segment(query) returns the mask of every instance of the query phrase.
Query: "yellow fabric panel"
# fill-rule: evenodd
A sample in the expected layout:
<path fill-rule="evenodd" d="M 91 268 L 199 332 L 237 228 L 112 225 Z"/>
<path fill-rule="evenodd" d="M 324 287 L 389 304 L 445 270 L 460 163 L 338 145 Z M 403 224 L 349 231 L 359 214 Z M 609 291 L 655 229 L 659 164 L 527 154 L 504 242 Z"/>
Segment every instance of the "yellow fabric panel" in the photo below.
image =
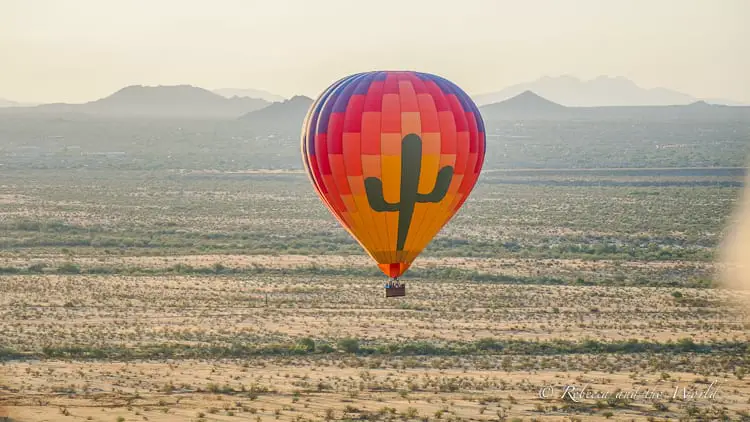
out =
<path fill-rule="evenodd" d="M 424 222 L 426 218 L 426 214 L 427 204 L 420 203 L 416 203 L 415 206 L 414 211 L 404 247 L 404 251 L 411 251 L 414 247 L 414 243 L 416 240 L 420 225 Z"/>
<path fill-rule="evenodd" d="M 428 194 L 434 189 L 436 180 L 437 180 L 438 168 L 440 157 L 439 155 L 423 155 L 422 157 L 420 178 L 419 179 L 418 192 L 422 194 Z"/>
<path fill-rule="evenodd" d="M 366 228 L 371 234 L 371 244 L 365 245 L 370 249 L 378 256 L 377 261 L 382 262 L 389 249 L 385 219 L 385 216 L 380 213 L 375 213 L 370 207 L 366 195 L 353 195 L 358 211 L 358 213 Z"/>
<path fill-rule="evenodd" d="M 355 235 L 355 236 L 366 249 L 370 249 L 373 244 L 372 236 L 363 220 L 360 213 L 356 211 L 357 207 L 354 198 L 350 195 L 343 195 L 341 198 L 348 210 L 346 214 L 348 215 L 351 221 L 351 230 Z"/>
<path fill-rule="evenodd" d="M 410 229 L 409 238 L 407 238 L 407 249 L 410 251 L 406 258 L 407 261 L 413 261 L 437 233 L 445 222 L 450 216 L 451 205 L 454 201 L 454 195 L 449 192 L 443 200 L 437 204 L 417 204 L 415 207 L 415 219 L 417 210 L 423 209 L 424 214 L 423 221 L 413 224 L 417 228 Z M 441 155 L 428 158 L 423 155 L 423 173 L 420 178 L 420 193 L 429 193 L 433 187 L 439 170 L 446 166 L 453 166 L 455 163 L 455 154 L 441 154 Z M 425 175 L 429 167 L 434 167 L 428 171 L 434 174 L 429 177 Z M 430 136 L 423 136 L 430 141 Z M 460 183 L 453 188 L 458 189 Z M 431 184 L 426 182 L 431 179 Z"/>
<path fill-rule="evenodd" d="M 454 202 L 455 196 L 447 193 L 446 196 L 439 204 L 434 204 L 427 212 L 427 216 L 426 220 L 416 236 L 412 245 L 412 252 L 406 259 L 413 261 L 417 256 L 427 245 L 439 231 L 444 224 L 451 216 L 449 205 Z"/>
<path fill-rule="evenodd" d="M 344 203 L 346 207 L 347 212 L 354 216 L 356 213 L 356 205 L 351 195 L 342 195 L 341 198 Z"/>
<path fill-rule="evenodd" d="M 411 226 L 409 231 L 404 249 L 410 253 L 403 259 L 408 260 L 408 256 L 412 254 L 418 254 L 421 249 L 423 248 L 421 239 L 423 230 L 430 225 L 430 220 L 436 217 L 432 214 L 438 208 L 438 204 L 422 203 L 416 203 Z"/>
<path fill-rule="evenodd" d="M 394 261 L 392 262 L 398 262 L 396 259 L 396 243 L 398 236 L 398 220 L 399 212 L 382 212 L 385 216 L 389 239 L 390 242 L 388 246 L 388 250 L 392 252 L 391 256 Z"/>
<path fill-rule="evenodd" d="M 389 203 L 398 203 L 400 200 L 400 188 L 401 156 L 385 156 L 381 156 L 381 163 L 382 173 L 381 178 L 383 186 L 383 192 L 385 200 Z"/>
<path fill-rule="evenodd" d="M 436 233 L 438 226 L 442 224 L 449 216 L 442 208 L 441 204 L 438 204 L 431 207 L 428 213 L 428 217 L 415 240 L 415 248 L 420 251 L 425 248 L 428 243 L 429 243 Z M 412 259 L 416 258 L 415 255 Z"/>

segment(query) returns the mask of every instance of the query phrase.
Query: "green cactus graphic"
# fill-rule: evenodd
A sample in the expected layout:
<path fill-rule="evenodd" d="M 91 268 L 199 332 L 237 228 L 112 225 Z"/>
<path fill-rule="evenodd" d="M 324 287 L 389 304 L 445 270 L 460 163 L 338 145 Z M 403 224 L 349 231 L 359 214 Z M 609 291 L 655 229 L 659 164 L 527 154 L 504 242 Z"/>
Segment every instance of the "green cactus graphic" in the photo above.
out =
<path fill-rule="evenodd" d="M 422 140 L 417 134 L 410 134 L 403 137 L 401 149 L 401 169 L 400 202 L 396 203 L 387 203 L 384 197 L 382 180 L 375 177 L 367 178 L 364 183 L 369 204 L 375 212 L 399 212 L 398 223 L 397 251 L 402 251 L 404 247 L 411 222 L 416 203 L 438 203 L 445 197 L 452 179 L 454 170 L 450 165 L 439 170 L 435 184 L 431 192 L 427 194 L 418 193 L 418 187 L 421 170 L 422 148 Z"/>

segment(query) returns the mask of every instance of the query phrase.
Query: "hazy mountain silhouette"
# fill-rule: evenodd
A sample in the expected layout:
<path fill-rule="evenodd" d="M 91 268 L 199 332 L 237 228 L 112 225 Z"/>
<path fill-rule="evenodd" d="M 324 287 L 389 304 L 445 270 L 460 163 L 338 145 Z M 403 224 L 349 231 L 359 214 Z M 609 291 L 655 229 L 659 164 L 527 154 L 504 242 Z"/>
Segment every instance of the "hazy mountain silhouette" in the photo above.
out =
<path fill-rule="evenodd" d="M 35 104 L 21 103 L 5 99 L 4 98 L 0 98 L 0 107 L 29 107 L 34 105 Z"/>
<path fill-rule="evenodd" d="M 34 111 L 67 113 L 72 112 L 99 115 L 150 117 L 155 118 L 180 118 L 184 117 L 195 118 L 235 118 L 251 111 L 260 109 L 269 103 L 261 99 L 249 98 L 232 98 L 228 99 L 204 89 L 187 85 L 151 87 L 147 86 L 135 85 L 124 88 L 105 98 L 83 104 L 49 104 L 33 107 Z"/>
<path fill-rule="evenodd" d="M 288 100 L 273 103 L 262 109 L 245 114 L 239 120 L 244 124 L 250 125 L 253 129 L 262 131 L 273 132 L 281 132 L 295 134 L 299 134 L 304 120 L 309 109 L 313 102 L 311 98 L 304 96 L 294 96 Z"/>
<path fill-rule="evenodd" d="M 244 97 L 261 99 L 270 103 L 275 102 L 280 102 L 286 100 L 286 98 L 263 90 L 251 89 L 224 88 L 211 91 L 226 98 L 239 97 Z"/>
<path fill-rule="evenodd" d="M 567 108 L 564 106 L 548 100 L 531 91 L 524 91 L 518 95 L 507 100 L 483 106 L 481 109 L 482 115 L 495 116 L 506 116 L 516 118 L 528 117 L 531 118 L 538 116 L 557 115 L 566 112 Z"/>
<path fill-rule="evenodd" d="M 627 119 L 650 120 L 670 120 L 689 119 L 698 120 L 703 119 L 745 121 L 750 122 L 750 106 L 731 106 L 710 104 L 704 101 L 698 101 L 684 105 L 650 106 L 615 106 L 593 107 L 567 107 L 544 98 L 531 91 L 525 91 L 520 94 L 507 100 L 482 106 L 480 110 L 484 119 L 489 121 L 506 120 L 599 120 L 603 121 Z"/>
<path fill-rule="evenodd" d="M 15 107 L 19 105 L 17 102 L 12 101 L 1 98 L 0 99 L 0 107 Z"/>
<path fill-rule="evenodd" d="M 592 80 L 584 81 L 572 76 L 561 76 L 559 77 L 543 77 L 534 81 L 514 85 L 497 92 L 476 95 L 472 98 L 481 106 L 506 100 L 526 91 L 532 91 L 554 102 L 567 106 L 591 107 L 600 106 L 684 105 L 701 100 L 686 94 L 663 88 L 646 89 L 640 87 L 628 78 L 600 76 Z M 705 99 L 711 103 L 733 105 L 742 105 L 737 102 L 729 100 L 713 99 Z"/>
<path fill-rule="evenodd" d="M 250 127 L 254 130 L 297 135 L 303 120 L 313 100 L 304 96 L 296 96 L 288 100 L 270 103 L 260 99 L 245 97 L 227 98 L 202 88 L 187 85 L 150 87 L 137 85 L 124 88 L 107 97 L 83 104 L 50 104 L 31 107 L 0 107 L 1 114 L 35 114 L 125 117 L 162 118 L 219 119 L 236 120 L 237 124 Z M 688 119 L 731 120 L 750 123 L 750 107 L 717 105 L 702 101 L 694 101 L 686 105 L 663 106 L 629 106 L 573 107 L 563 105 L 535 92 L 526 90 L 506 100 L 484 105 L 480 109 L 485 120 L 607 120 L 620 119 L 660 120 Z"/>

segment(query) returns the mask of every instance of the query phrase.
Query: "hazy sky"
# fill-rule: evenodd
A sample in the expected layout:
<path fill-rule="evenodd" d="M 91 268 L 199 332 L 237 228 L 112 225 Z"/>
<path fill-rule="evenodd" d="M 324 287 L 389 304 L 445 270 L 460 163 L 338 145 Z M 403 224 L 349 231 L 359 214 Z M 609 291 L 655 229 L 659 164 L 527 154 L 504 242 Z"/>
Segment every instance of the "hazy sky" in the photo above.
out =
<path fill-rule="evenodd" d="M 27 102 L 82 102 L 105 96 L 126 85 L 190 84 L 208 88 L 257 88 L 288 96 L 299 93 L 314 97 L 337 78 L 357 71 L 380 69 L 413 69 L 439 74 L 453 80 L 471 94 L 489 92 L 546 75 L 568 74 L 587 79 L 601 75 L 626 76 L 645 88 L 662 86 L 700 97 L 722 97 L 750 103 L 750 0 L 514 0 L 510 1 L 450 0 L 389 0 L 367 1 L 339 0 L 0 0 L 0 97 Z"/>

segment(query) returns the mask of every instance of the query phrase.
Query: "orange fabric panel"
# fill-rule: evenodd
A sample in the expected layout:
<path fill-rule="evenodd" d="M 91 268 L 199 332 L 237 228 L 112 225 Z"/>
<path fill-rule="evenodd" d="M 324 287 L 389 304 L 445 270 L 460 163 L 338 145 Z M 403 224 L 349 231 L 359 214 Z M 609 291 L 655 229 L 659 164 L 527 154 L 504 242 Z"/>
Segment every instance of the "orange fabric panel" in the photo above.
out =
<path fill-rule="evenodd" d="M 401 133 L 401 116 L 400 103 L 398 94 L 385 94 L 383 97 L 383 105 L 382 103 L 383 110 L 381 116 L 381 125 L 380 130 L 381 132 L 396 133 Z"/>
<path fill-rule="evenodd" d="M 401 156 L 401 151 L 402 137 L 400 133 L 381 133 L 381 154 L 384 156 Z"/>
<path fill-rule="evenodd" d="M 461 174 L 455 174 L 454 172 L 454 175 L 449 186 L 448 193 L 454 195 L 458 193 L 458 190 L 462 181 L 464 176 Z"/>
<path fill-rule="evenodd" d="M 420 116 L 419 112 L 405 112 L 401 111 L 401 134 L 404 136 L 410 134 L 415 134 L 419 135 L 421 132 L 421 123 Z"/>
<path fill-rule="evenodd" d="M 346 206 L 347 210 L 350 214 L 350 215 L 354 216 L 357 214 L 353 211 L 356 211 L 356 204 L 352 196 L 353 195 L 342 195 L 342 200 Z M 356 229 L 361 229 L 361 224 L 360 227 L 356 227 Z"/>
<path fill-rule="evenodd" d="M 354 234 L 355 238 L 359 239 L 356 234 L 353 230 L 354 226 L 355 226 L 353 221 L 349 213 L 345 211 L 341 213 L 341 217 L 345 223 L 347 228 Z M 346 206 L 343 206 L 343 200 L 342 203 L 342 209 Z M 363 244 L 361 240 L 359 240 L 360 244 Z"/>
<path fill-rule="evenodd" d="M 446 166 L 451 166 L 451 167 L 455 165 L 455 154 L 441 154 L 439 167 L 442 168 Z"/>
<path fill-rule="evenodd" d="M 362 155 L 362 161 L 363 175 L 365 178 L 372 177 L 380 177 L 382 172 L 381 165 L 381 155 Z"/>
<path fill-rule="evenodd" d="M 357 196 L 362 196 L 366 195 L 364 183 L 364 177 L 360 175 L 358 176 L 347 176 L 348 182 L 352 195 Z"/>
<path fill-rule="evenodd" d="M 440 155 L 441 151 L 441 136 L 439 132 L 436 133 L 432 132 L 423 132 L 421 136 L 422 140 L 422 155 Z"/>

